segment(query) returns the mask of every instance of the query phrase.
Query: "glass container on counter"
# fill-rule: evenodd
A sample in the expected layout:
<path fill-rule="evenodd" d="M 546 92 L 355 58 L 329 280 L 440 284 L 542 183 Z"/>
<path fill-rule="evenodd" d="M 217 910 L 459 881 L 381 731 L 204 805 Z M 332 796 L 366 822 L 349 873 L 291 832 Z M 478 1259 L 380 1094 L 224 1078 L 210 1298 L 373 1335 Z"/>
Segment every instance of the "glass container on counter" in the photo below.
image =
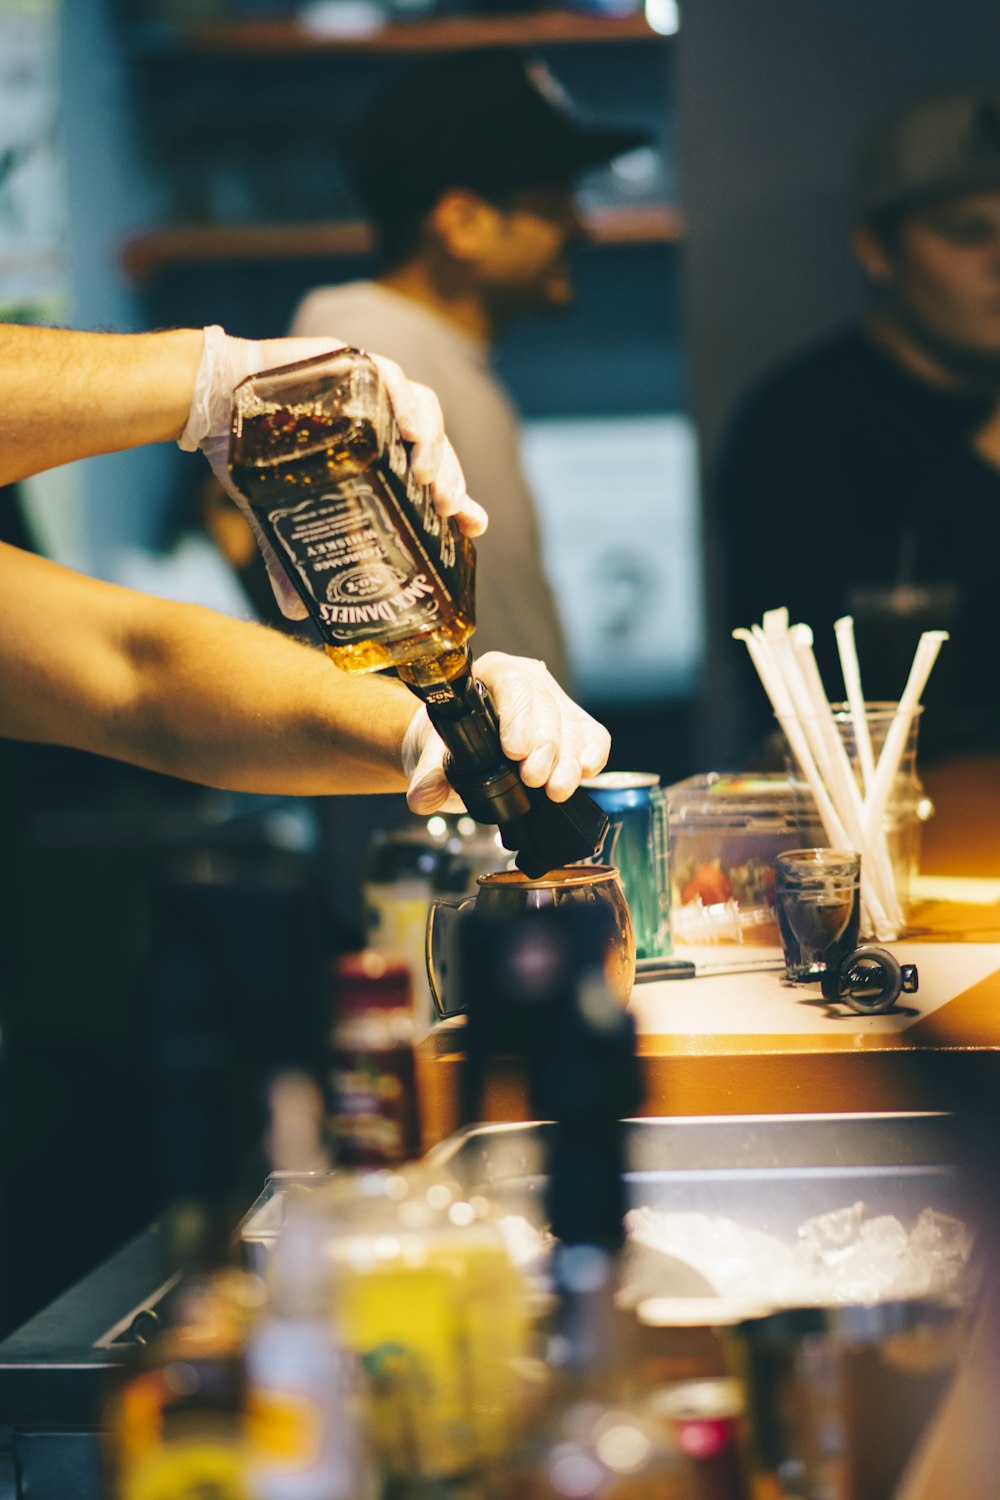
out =
<path fill-rule="evenodd" d="M 824 845 L 826 838 L 807 787 L 788 775 L 710 773 L 689 778 L 667 788 L 671 883 L 671 921 L 675 943 L 736 942 L 776 945 L 780 942 L 775 913 L 774 858 L 784 850 Z"/>

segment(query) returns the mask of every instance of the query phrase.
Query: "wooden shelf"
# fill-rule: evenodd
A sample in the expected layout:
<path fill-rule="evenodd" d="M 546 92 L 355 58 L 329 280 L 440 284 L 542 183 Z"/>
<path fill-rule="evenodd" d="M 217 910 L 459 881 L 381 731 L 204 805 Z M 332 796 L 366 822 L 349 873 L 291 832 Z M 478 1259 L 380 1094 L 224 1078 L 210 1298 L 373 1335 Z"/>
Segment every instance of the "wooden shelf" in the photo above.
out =
<path fill-rule="evenodd" d="M 124 242 L 120 260 L 127 274 L 136 283 L 148 282 L 171 267 L 194 264 L 364 256 L 372 250 L 371 232 L 366 224 L 360 221 L 331 223 L 180 226 L 150 231 Z M 586 217 L 594 242 L 602 246 L 671 244 L 684 237 L 684 219 L 679 209 L 665 205 L 592 211 Z"/>
<path fill-rule="evenodd" d="M 453 17 L 390 24 L 363 36 L 335 35 L 313 30 L 294 19 L 252 19 L 188 27 L 138 38 L 139 48 L 215 57 L 286 57 L 324 53 L 408 54 L 429 51 L 437 52 L 478 47 L 526 47 L 667 41 L 650 27 L 641 11 L 631 16 L 597 18 L 560 10 L 545 10 L 513 15 Z"/>

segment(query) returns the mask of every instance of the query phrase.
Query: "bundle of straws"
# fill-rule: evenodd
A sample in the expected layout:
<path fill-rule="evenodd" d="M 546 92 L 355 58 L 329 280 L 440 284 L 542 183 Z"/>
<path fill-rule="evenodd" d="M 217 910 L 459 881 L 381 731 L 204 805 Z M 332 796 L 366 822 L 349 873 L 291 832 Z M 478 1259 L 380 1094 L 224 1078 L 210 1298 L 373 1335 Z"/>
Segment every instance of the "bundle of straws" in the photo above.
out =
<path fill-rule="evenodd" d="M 854 623 L 850 615 L 838 620 L 834 626 L 860 771 L 859 784 L 824 689 L 813 651 L 813 631 L 805 624 L 790 625 L 787 608 L 765 612 L 762 625 L 734 631 L 733 638 L 744 641 L 801 771 L 814 796 L 830 847 L 857 850 L 861 855 L 861 930 L 883 942 L 899 936 L 904 920 L 896 892 L 886 830 L 886 810 L 914 714 L 947 631 L 927 631 L 921 635 L 904 690 L 876 763 L 873 755 L 854 634 Z"/>

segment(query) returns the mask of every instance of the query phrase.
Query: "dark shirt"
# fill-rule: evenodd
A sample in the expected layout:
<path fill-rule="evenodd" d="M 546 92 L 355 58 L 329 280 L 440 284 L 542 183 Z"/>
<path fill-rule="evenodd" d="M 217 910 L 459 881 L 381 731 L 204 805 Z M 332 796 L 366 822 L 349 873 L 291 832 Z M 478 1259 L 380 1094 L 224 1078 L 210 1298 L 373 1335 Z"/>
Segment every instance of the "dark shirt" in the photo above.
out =
<path fill-rule="evenodd" d="M 933 387 L 907 373 L 859 328 L 851 327 L 788 359 L 751 389 L 732 417 L 715 469 L 714 488 L 723 563 L 723 611 L 727 629 L 759 622 L 765 610 L 787 604 L 792 620 L 811 625 L 828 697 L 844 697 L 833 627 L 836 618 L 853 613 L 865 695 L 869 700 L 899 698 L 921 629 L 944 628 L 951 632 L 928 683 L 921 739 L 930 749 L 947 735 L 949 748 L 1000 748 L 1000 473 L 974 454 L 970 441 L 993 407 L 990 397 L 959 395 Z M 742 645 L 731 643 L 734 688 L 750 745 L 769 724 L 769 707 Z"/>

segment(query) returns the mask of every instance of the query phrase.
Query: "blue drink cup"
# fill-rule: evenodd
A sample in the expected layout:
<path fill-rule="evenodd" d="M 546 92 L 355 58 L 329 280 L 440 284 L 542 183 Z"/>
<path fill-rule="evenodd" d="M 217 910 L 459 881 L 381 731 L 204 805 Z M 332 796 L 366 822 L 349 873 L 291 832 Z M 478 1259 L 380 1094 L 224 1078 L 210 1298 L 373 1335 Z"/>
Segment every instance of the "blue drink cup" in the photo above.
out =
<path fill-rule="evenodd" d="M 637 958 L 659 957 L 671 954 L 668 836 L 666 795 L 658 776 L 652 773 L 604 772 L 583 782 L 586 791 L 609 817 L 609 829 L 602 846 L 595 856 L 596 862 L 617 867 L 635 931 Z"/>

